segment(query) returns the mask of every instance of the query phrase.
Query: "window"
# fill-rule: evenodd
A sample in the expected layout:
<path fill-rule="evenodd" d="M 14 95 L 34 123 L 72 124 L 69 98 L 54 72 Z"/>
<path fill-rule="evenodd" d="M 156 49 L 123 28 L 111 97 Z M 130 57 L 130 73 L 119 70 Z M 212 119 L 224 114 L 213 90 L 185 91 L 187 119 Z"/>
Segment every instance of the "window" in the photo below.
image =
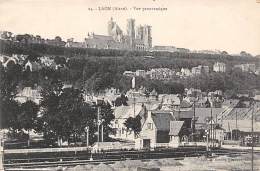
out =
<path fill-rule="evenodd" d="M 152 130 L 153 128 L 153 124 L 151 123 L 147 123 L 147 128 Z"/>

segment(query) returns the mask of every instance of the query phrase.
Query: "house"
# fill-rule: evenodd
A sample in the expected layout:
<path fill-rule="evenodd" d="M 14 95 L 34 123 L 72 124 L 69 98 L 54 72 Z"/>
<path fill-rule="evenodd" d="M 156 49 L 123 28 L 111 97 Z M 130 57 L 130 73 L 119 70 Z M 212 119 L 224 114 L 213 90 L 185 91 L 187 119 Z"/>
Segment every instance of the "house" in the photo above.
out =
<path fill-rule="evenodd" d="M 184 124 L 184 121 L 170 121 L 170 130 L 169 134 L 170 138 L 169 146 L 172 147 L 178 147 L 181 141 L 180 137 L 182 137 L 181 135 L 181 131 Z"/>
<path fill-rule="evenodd" d="M 3 65 L 5 68 L 9 65 L 8 64 L 12 63 L 17 64 L 19 59 L 17 57 L 11 56 L 13 57 L 9 57 L 3 64 Z"/>
<path fill-rule="evenodd" d="M 185 68 L 181 68 L 181 72 L 180 70 L 181 74 L 181 76 L 186 77 L 192 76 L 192 74 L 190 70 L 191 69 Z"/>
<path fill-rule="evenodd" d="M 219 121 L 219 117 L 224 111 L 225 113 L 225 108 L 195 108 L 195 117 L 197 118 L 195 126 L 196 126 L 196 129 L 206 129 L 206 125 L 208 124 L 211 119 L 211 116 L 213 120 L 215 120 Z"/>
<path fill-rule="evenodd" d="M 225 63 L 217 62 L 215 63 L 214 63 L 213 67 L 213 71 L 216 72 L 226 72 L 226 64 Z"/>
<path fill-rule="evenodd" d="M 177 51 L 177 48 L 173 46 L 154 46 L 151 50 L 152 52 L 156 51 L 154 52 L 158 51 L 162 51 L 161 52 L 163 51 L 168 52 L 173 52 Z"/>
<path fill-rule="evenodd" d="M 30 100 L 36 103 L 37 104 L 39 104 L 41 99 L 42 99 L 40 92 L 41 91 L 41 87 L 38 87 L 34 89 L 30 87 L 26 87 L 18 93 L 15 98 L 15 100 L 19 102 L 20 103 L 25 103 L 25 102 Z"/>
<path fill-rule="evenodd" d="M 229 134 L 235 130 L 239 130 L 240 134 L 241 137 L 244 138 L 247 136 L 251 136 L 252 135 L 251 131 L 252 127 L 252 120 L 250 119 L 242 119 L 244 120 L 238 119 L 240 120 L 223 120 L 222 125 L 222 126 L 226 133 L 224 138 L 225 140 L 230 139 L 233 137 L 231 133 L 231 137 L 227 135 Z M 254 134 L 259 137 L 260 137 L 260 123 L 259 121 L 255 121 L 253 122 L 254 130 Z"/>
<path fill-rule="evenodd" d="M 27 70 L 28 70 L 32 72 L 35 71 L 39 70 L 43 67 L 39 66 L 41 65 L 36 62 L 32 62 L 28 60 L 24 67 L 26 71 Z"/>
<path fill-rule="evenodd" d="M 256 70 L 256 65 L 253 63 L 247 63 L 245 64 L 235 65 L 234 68 L 237 68 L 242 70 L 242 72 L 253 72 L 253 74 Z"/>
<path fill-rule="evenodd" d="M 192 73 L 192 75 L 199 75 L 203 73 L 209 73 L 209 66 L 206 66 L 200 65 L 196 67 L 193 67 L 191 71 Z"/>
<path fill-rule="evenodd" d="M 45 66 L 55 68 L 56 66 L 54 59 L 51 58 L 46 56 L 44 56 L 40 58 L 40 63 Z"/>
<path fill-rule="evenodd" d="M 213 117 L 212 119 L 208 120 L 207 124 L 205 128 L 209 134 L 208 135 L 209 140 L 218 140 L 216 141 L 220 143 L 220 145 L 223 143 L 225 135 L 225 129 L 221 127 L 221 124 L 217 123 L 216 120 L 215 121 Z"/>
<path fill-rule="evenodd" d="M 142 126 L 139 138 L 135 141 L 136 148 L 144 148 L 167 147 L 174 147 L 178 146 L 180 141 L 183 138 L 179 136 L 188 136 L 181 134 L 184 123 L 184 121 L 177 121 L 177 117 L 176 119 L 170 112 L 160 112 L 152 111 L 148 110 L 147 117 Z"/>
<path fill-rule="evenodd" d="M 131 71 L 124 71 L 123 75 L 126 76 L 130 77 L 134 77 L 135 76 L 135 72 Z"/>
<path fill-rule="evenodd" d="M 136 105 L 125 106 L 121 106 L 115 107 L 114 114 L 115 118 L 112 124 L 113 132 L 114 130 L 113 138 L 125 140 L 130 140 L 134 141 L 135 137 L 135 135 L 133 131 L 132 130 L 128 130 L 124 124 L 129 117 L 133 117 L 133 118 L 139 115 L 144 121 L 145 109 L 142 105 L 138 104 L 134 104 Z"/>
<path fill-rule="evenodd" d="M 152 79 L 162 80 L 166 80 L 172 78 L 174 75 L 175 73 L 176 72 L 168 68 L 154 68 L 149 71 L 150 77 Z"/>
<path fill-rule="evenodd" d="M 177 108 L 179 107 L 181 102 L 180 101 L 179 95 L 177 94 L 160 94 L 159 97 L 159 101 L 161 101 L 162 109 L 163 111 L 164 107 L 166 110 L 166 108 L 171 109 Z"/>
<path fill-rule="evenodd" d="M 172 121 L 174 120 L 173 116 L 169 113 L 153 113 L 150 111 L 148 111 L 147 117 L 141 129 L 140 136 L 137 142 L 139 146 L 139 148 L 152 148 L 156 147 L 157 143 L 169 143 L 170 141 L 169 130 L 170 132 L 170 121 Z"/>
<path fill-rule="evenodd" d="M 0 61 L 3 65 L 9 58 L 9 56 L 1 55 L 0 56 Z"/>
<path fill-rule="evenodd" d="M 147 75 L 146 74 L 145 70 L 136 70 L 136 76 L 140 77 L 144 77 L 143 78 Z"/>

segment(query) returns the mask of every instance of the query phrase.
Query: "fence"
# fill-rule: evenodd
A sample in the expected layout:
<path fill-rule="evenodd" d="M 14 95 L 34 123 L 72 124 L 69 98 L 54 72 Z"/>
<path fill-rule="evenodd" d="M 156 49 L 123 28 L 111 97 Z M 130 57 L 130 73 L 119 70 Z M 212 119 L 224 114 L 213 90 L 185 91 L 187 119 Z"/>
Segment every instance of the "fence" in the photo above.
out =
<path fill-rule="evenodd" d="M 169 147 L 169 143 L 157 143 L 156 142 L 155 147 Z"/>

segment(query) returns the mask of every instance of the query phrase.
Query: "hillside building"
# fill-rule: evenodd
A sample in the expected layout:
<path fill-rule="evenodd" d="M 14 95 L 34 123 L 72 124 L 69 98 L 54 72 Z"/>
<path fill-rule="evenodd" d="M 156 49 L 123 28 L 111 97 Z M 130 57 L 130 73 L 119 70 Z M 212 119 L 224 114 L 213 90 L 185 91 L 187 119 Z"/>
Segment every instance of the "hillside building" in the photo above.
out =
<path fill-rule="evenodd" d="M 225 63 L 217 62 L 213 65 L 213 71 L 218 72 L 226 72 L 226 64 Z"/>

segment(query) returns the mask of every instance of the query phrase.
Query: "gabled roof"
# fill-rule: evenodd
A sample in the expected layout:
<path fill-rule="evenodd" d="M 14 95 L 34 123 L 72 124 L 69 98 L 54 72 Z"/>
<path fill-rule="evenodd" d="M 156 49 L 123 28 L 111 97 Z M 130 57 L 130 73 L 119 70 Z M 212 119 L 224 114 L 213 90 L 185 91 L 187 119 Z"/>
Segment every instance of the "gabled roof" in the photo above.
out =
<path fill-rule="evenodd" d="M 181 104 L 180 105 L 181 108 L 188 108 L 192 107 L 192 104 L 185 100 L 182 100 Z"/>
<path fill-rule="evenodd" d="M 184 121 L 170 121 L 170 130 L 169 135 L 172 135 L 177 136 L 179 133 L 184 123 Z"/>
<path fill-rule="evenodd" d="M 171 113 L 152 113 L 151 116 L 158 131 L 170 131 L 170 121 L 173 121 L 174 119 Z"/>
<path fill-rule="evenodd" d="M 115 108 L 114 113 L 116 119 L 126 119 L 130 117 L 134 117 L 134 115 L 137 116 L 143 109 L 142 105 L 138 105 L 136 104 L 134 108 L 134 105 L 126 106 L 119 106 Z"/>
<path fill-rule="evenodd" d="M 110 41 L 114 40 L 112 36 L 102 35 L 98 35 L 94 34 L 93 37 L 95 39 L 99 39 L 103 40 Z"/>
<path fill-rule="evenodd" d="M 195 108 L 195 116 L 198 117 L 197 123 L 206 123 L 207 120 L 210 116 L 211 118 L 211 108 Z M 216 116 L 217 115 L 218 115 L 225 111 L 225 109 L 223 108 L 212 108 L 212 117 L 215 118 Z"/>
<path fill-rule="evenodd" d="M 193 118 L 193 113 L 195 112 L 191 109 L 193 108 L 190 108 L 186 110 L 179 110 L 181 111 L 177 110 L 174 110 L 173 112 L 173 116 L 177 117 L 181 116 L 179 117 L 183 119 Z"/>
<path fill-rule="evenodd" d="M 233 108 L 224 119 L 229 120 L 235 120 L 237 118 L 239 120 L 250 119 L 252 114 L 252 109 L 250 108 Z M 260 116 L 260 110 L 258 110 L 256 105 L 255 104 L 254 111 L 254 116 L 259 122 Z"/>
<path fill-rule="evenodd" d="M 241 131 L 247 132 L 251 132 L 251 125 L 252 127 L 251 122 L 252 122 L 251 119 L 248 119 L 244 120 L 223 120 L 222 127 L 223 128 L 227 131 L 230 131 L 236 129 L 236 125 L 237 125 L 237 129 Z M 254 132 L 260 132 L 260 122 L 256 122 L 256 120 L 253 125 L 254 125 Z"/>

